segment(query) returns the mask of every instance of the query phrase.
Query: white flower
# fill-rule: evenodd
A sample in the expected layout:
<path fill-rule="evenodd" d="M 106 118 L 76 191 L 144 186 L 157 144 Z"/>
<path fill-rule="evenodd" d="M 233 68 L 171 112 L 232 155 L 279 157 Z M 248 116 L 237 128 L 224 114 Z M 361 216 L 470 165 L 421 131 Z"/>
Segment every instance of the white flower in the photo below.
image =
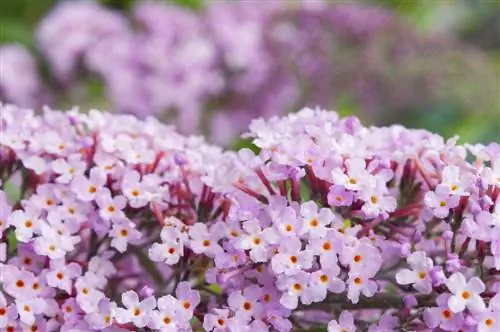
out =
<path fill-rule="evenodd" d="M 407 259 L 408 264 L 410 265 L 411 269 L 401 269 L 396 275 L 396 280 L 398 284 L 405 285 L 412 284 L 415 289 L 421 293 L 428 294 L 432 291 L 432 282 L 430 277 L 429 272 L 433 267 L 433 262 L 430 258 L 426 257 L 426 253 L 419 251 L 411 254 Z"/>
<path fill-rule="evenodd" d="M 448 301 L 449 308 L 455 313 L 461 312 L 466 308 L 467 308 L 475 312 L 481 312 L 485 310 L 485 304 L 480 294 L 485 291 L 485 285 L 478 277 L 472 277 L 468 283 L 462 273 L 456 272 L 448 278 L 446 284 L 448 288 L 453 294 Z"/>

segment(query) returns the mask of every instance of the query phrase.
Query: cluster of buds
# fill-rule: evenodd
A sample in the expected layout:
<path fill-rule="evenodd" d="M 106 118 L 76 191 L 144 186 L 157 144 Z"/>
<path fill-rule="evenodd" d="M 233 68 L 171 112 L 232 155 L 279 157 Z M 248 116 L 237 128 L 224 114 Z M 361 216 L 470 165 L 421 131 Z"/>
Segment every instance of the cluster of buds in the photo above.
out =
<path fill-rule="evenodd" d="M 141 121 L 135 118 L 92 111 L 85 113 L 44 110 L 43 115 L 9 105 L 2 105 L 0 128 L 0 240 L 0 328 L 9 331 L 25 330 L 38 331 L 329 331 L 499 331 L 500 325 L 500 148 L 499 144 L 462 146 L 426 131 L 400 127 L 363 127 L 355 117 L 341 118 L 334 112 L 308 109 L 280 118 L 254 120 L 245 136 L 253 141 L 253 150 L 227 151 L 205 144 L 201 138 L 182 136 L 151 118 Z"/>

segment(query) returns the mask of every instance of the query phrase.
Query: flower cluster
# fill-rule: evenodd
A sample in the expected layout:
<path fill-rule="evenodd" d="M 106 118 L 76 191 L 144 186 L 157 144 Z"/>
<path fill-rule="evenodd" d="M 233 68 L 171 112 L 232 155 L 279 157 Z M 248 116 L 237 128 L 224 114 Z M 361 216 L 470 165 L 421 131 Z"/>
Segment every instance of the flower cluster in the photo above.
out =
<path fill-rule="evenodd" d="M 45 109 L 42 115 L 10 105 L 2 105 L 0 111 L 0 186 L 0 256 L 2 263 L 0 269 L 0 330 L 5 331 L 90 331 L 94 330 L 121 331 L 147 326 L 164 331 L 187 330 L 195 308 L 200 303 L 200 294 L 180 279 L 180 273 L 164 264 L 156 264 L 148 258 L 148 246 L 163 237 L 161 229 L 169 224 L 170 217 L 186 225 L 199 224 L 200 218 L 215 220 L 226 210 L 226 199 L 212 192 L 201 180 L 204 170 L 220 153 L 220 149 L 206 144 L 198 137 L 184 137 L 152 118 L 140 121 L 131 116 L 117 116 L 92 110 L 86 115 L 74 109 L 64 113 Z M 4 188 L 18 188 L 17 193 Z M 176 297 L 169 295 L 174 289 Z M 171 250 L 185 251 L 179 247 Z"/>
<path fill-rule="evenodd" d="M 13 101 L 18 105 L 24 107 L 32 107 L 36 105 L 50 102 L 49 95 L 44 84 L 39 76 L 35 58 L 22 46 L 18 44 L 13 44 L 9 45 L 0 45 L 0 58 L 1 62 L 0 79 L 0 100 Z"/>
<path fill-rule="evenodd" d="M 500 148 L 499 144 L 462 146 L 429 132 L 401 127 L 363 127 L 355 117 L 341 118 L 334 112 L 306 109 L 286 117 L 254 120 L 246 137 L 252 139 L 255 150 L 225 151 L 204 143 L 200 138 L 182 136 L 151 118 L 141 121 L 131 116 L 110 115 L 93 110 L 86 114 L 73 110 L 65 113 L 45 109 L 43 115 L 9 105 L 1 106 L 0 141 L 1 164 L 0 219 L 0 328 L 10 331 L 24 330 L 41 331 L 252 331 L 390 331 L 498 331 L 500 325 Z"/>
<path fill-rule="evenodd" d="M 141 117 L 152 115 L 175 121 L 182 133 L 204 132 L 214 142 L 227 145 L 246 128 L 253 118 L 285 114 L 303 105 L 316 105 L 327 108 L 348 105 L 349 109 L 363 110 L 364 116 L 375 123 L 400 122 L 409 112 L 440 107 L 452 101 L 460 108 L 478 110 L 491 109 L 497 104 L 495 78 L 486 60 L 479 53 L 442 38 L 436 39 L 422 36 L 391 12 L 374 6 L 359 4 L 272 0 L 256 6 L 253 1 L 207 1 L 206 6 L 198 11 L 156 1 L 138 1 L 127 14 L 112 10 L 91 1 L 64 1 L 53 9 L 40 23 L 37 32 L 38 48 L 48 65 L 56 95 L 63 91 L 63 99 L 78 104 L 89 101 L 84 90 L 89 77 L 93 77 L 91 91 L 95 91 L 96 80 L 103 83 L 105 99 L 115 111 L 134 114 Z M 32 107 L 42 106 L 45 101 L 33 94 L 29 106 L 23 96 L 5 95 L 2 100 Z M 473 82 L 480 80 L 485 89 L 464 88 L 462 81 Z M 30 77 L 23 68 L 11 68 L 15 76 Z M 19 83 L 5 80 L 15 89 Z M 456 80 L 463 76 L 468 80 Z M 56 102 L 62 96 L 54 96 Z"/>

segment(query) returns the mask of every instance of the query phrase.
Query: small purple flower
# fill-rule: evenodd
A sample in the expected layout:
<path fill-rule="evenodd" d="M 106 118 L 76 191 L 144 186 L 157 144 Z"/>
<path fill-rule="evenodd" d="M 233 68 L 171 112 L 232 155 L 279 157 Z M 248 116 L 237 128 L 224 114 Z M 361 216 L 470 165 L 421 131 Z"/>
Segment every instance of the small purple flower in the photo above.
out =
<path fill-rule="evenodd" d="M 396 280 L 399 284 L 404 285 L 412 284 L 415 289 L 421 293 L 425 294 L 429 294 L 432 290 L 432 281 L 431 277 L 429 273 L 433 266 L 433 261 L 427 257 L 425 253 L 421 251 L 419 251 L 411 254 L 407 259 L 408 264 L 410 265 L 411 269 L 401 269 L 396 275 Z"/>
<path fill-rule="evenodd" d="M 140 328 L 144 327 L 149 324 L 151 311 L 156 308 L 156 299 L 152 296 L 140 301 L 138 295 L 133 291 L 127 291 L 121 295 L 122 302 L 126 309 L 120 308 L 116 308 L 115 311 L 116 320 L 122 324 L 126 323 L 131 322 L 136 326 Z"/>
<path fill-rule="evenodd" d="M 339 185 L 334 185 L 330 187 L 330 188 L 327 199 L 329 204 L 335 206 L 349 206 L 352 204 L 354 197 L 354 193 L 351 191 L 344 188 L 346 187 Z"/>
<path fill-rule="evenodd" d="M 432 191 L 427 192 L 424 198 L 425 203 L 428 207 L 432 209 L 433 214 L 437 217 L 442 219 L 448 217 L 450 209 L 457 207 L 459 202 L 460 196 L 456 195 L 451 195 L 450 190 L 447 186 L 440 185 L 436 188 L 436 192 Z"/>
<path fill-rule="evenodd" d="M 464 326 L 464 318 L 463 313 L 455 313 L 449 308 L 448 303 L 450 296 L 449 294 L 441 294 L 436 300 L 438 307 L 429 308 L 425 310 L 423 317 L 425 322 L 428 327 L 433 328 L 439 327 L 446 331 L 456 331 Z"/>
<path fill-rule="evenodd" d="M 474 312 L 482 312 L 485 308 L 485 304 L 480 295 L 486 289 L 484 284 L 478 277 L 473 277 L 467 282 L 463 274 L 459 272 L 456 272 L 448 278 L 446 285 L 452 294 L 448 301 L 449 308 L 455 313 L 458 313 L 464 311 L 466 307 Z"/>
<path fill-rule="evenodd" d="M 181 319 L 185 321 L 189 321 L 192 317 L 195 309 L 201 301 L 200 295 L 198 291 L 192 289 L 190 284 L 187 282 L 180 282 L 177 287 L 176 292 L 176 296 L 179 302 L 179 309 L 178 313 L 181 317 Z"/>
<path fill-rule="evenodd" d="M 352 314 L 348 311 L 345 310 L 341 312 L 341 313 L 338 320 L 333 320 L 328 323 L 327 330 L 329 332 L 354 332 L 356 331 L 356 327 L 354 324 L 354 318 Z"/>

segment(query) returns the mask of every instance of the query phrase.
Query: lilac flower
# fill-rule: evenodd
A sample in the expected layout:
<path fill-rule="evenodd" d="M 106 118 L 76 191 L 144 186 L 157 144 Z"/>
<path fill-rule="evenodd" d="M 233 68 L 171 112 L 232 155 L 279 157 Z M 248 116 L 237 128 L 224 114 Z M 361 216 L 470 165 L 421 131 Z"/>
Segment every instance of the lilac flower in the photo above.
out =
<path fill-rule="evenodd" d="M 367 297 L 371 297 L 377 292 L 378 288 L 376 282 L 370 279 L 372 276 L 362 271 L 358 271 L 360 272 L 351 273 L 347 282 L 348 293 L 347 294 L 348 299 L 353 303 L 358 303 L 360 295 L 361 293 Z"/>
<path fill-rule="evenodd" d="M 396 275 L 396 280 L 398 283 L 403 285 L 412 284 L 415 289 L 420 292 L 425 294 L 429 294 L 432 290 L 432 283 L 430 275 L 430 271 L 433 267 L 433 261 L 429 258 L 428 258 L 424 252 L 419 251 L 411 254 L 407 259 L 408 264 L 410 265 L 411 269 L 401 269 Z"/>
<path fill-rule="evenodd" d="M 333 185 L 330 189 L 330 190 L 328 194 L 328 202 L 330 205 L 339 206 L 349 206 L 353 203 L 354 196 L 353 192 L 344 188 L 344 186 L 338 185 Z"/>
<path fill-rule="evenodd" d="M 29 325 L 33 324 L 35 321 L 35 315 L 41 314 L 44 310 L 46 305 L 45 301 L 39 298 L 35 299 L 16 299 L 15 304 L 18 309 L 19 318 L 22 323 Z"/>
<path fill-rule="evenodd" d="M 425 196 L 425 203 L 428 207 L 432 209 L 434 215 L 439 218 L 444 218 L 449 215 L 449 211 L 457 206 L 459 202 L 459 196 L 455 195 L 450 195 L 450 189 L 445 186 L 438 186 L 435 192 L 431 191 L 427 192 Z"/>
<path fill-rule="evenodd" d="M 179 322 L 176 315 L 179 309 L 179 305 L 176 299 L 170 295 L 162 297 L 158 299 L 158 310 L 152 311 L 151 317 L 151 321 L 150 325 L 154 328 L 166 332 L 174 331 L 178 331 Z"/>
<path fill-rule="evenodd" d="M 318 206 L 313 202 L 311 201 L 306 203 L 301 206 L 301 215 L 303 219 L 303 226 L 300 234 L 308 233 L 312 237 L 322 237 L 326 234 L 327 230 L 326 226 L 328 226 L 336 217 L 331 210 L 323 208 L 318 210 Z"/>
<path fill-rule="evenodd" d="M 168 265 L 172 265 L 177 263 L 183 254 L 183 242 L 179 240 L 179 236 L 176 231 L 170 228 L 163 228 L 160 235 L 161 237 L 162 243 L 154 243 L 149 250 L 149 256 L 152 260 L 156 262 L 163 261 Z"/>
<path fill-rule="evenodd" d="M 116 309 L 116 303 L 112 302 L 108 299 L 102 299 L 98 305 L 97 311 L 91 313 L 85 317 L 88 324 L 90 328 L 97 329 L 104 329 L 112 324 L 114 317 L 114 312 Z"/>
<path fill-rule="evenodd" d="M 251 317 L 259 318 L 262 314 L 263 307 L 259 300 L 261 296 L 261 290 L 259 286 L 255 285 L 250 285 L 243 289 L 243 291 L 237 291 L 233 292 L 229 295 L 228 302 L 230 308 L 234 311 L 236 316 L 242 317 L 245 321 L 249 321 Z"/>
<path fill-rule="evenodd" d="M 71 263 L 67 264 L 62 260 L 52 260 L 50 266 L 51 267 L 46 276 L 48 286 L 60 288 L 65 291 L 69 294 L 71 294 L 72 284 L 72 279 L 73 279 L 81 275 L 81 267 L 75 263 Z"/>
<path fill-rule="evenodd" d="M 219 235 L 213 231 L 209 231 L 204 224 L 199 223 L 194 226 L 190 228 L 189 233 L 191 239 L 190 244 L 191 249 L 196 253 L 203 253 L 211 257 L 214 257 L 216 253 L 220 252 L 222 249 L 217 243 Z"/>
<path fill-rule="evenodd" d="M 330 332 L 341 332 L 345 331 L 352 332 L 356 331 L 356 328 L 354 324 L 354 319 L 353 315 L 349 312 L 344 310 L 345 311 L 342 311 L 339 317 L 338 321 L 334 320 L 330 321 L 328 324 L 327 331 Z"/>
<path fill-rule="evenodd" d="M 76 175 L 71 183 L 71 187 L 79 199 L 85 202 L 91 201 L 95 199 L 102 189 L 105 182 L 105 177 L 97 168 L 93 168 L 90 172 L 89 179 L 83 175 Z"/>
<path fill-rule="evenodd" d="M 358 158 L 359 159 L 350 159 L 346 161 L 346 174 L 340 169 L 334 169 L 332 172 L 332 177 L 334 184 L 343 186 L 347 189 L 356 191 L 360 189 L 364 186 L 370 186 L 370 182 L 374 180 L 372 176 L 368 173 L 366 169 L 366 165 L 365 161 Z"/>
<path fill-rule="evenodd" d="M 490 331 L 494 331 L 500 327 L 500 297 L 498 294 L 493 297 L 490 300 L 487 310 L 478 315 L 477 322 L 478 320 L 478 331 L 483 332 Z"/>
<path fill-rule="evenodd" d="M 144 327 L 148 324 L 150 319 L 150 315 L 152 311 L 156 306 L 156 299 L 153 297 L 149 297 L 143 300 L 144 301 L 139 301 L 138 295 L 133 291 L 128 291 L 122 294 L 122 302 L 126 309 L 120 308 L 116 308 L 115 313 L 117 321 L 121 324 L 131 322 L 136 326 L 140 328 Z"/>
<path fill-rule="evenodd" d="M 349 266 L 351 272 L 358 272 L 362 271 L 369 274 L 373 274 L 381 268 L 382 262 L 382 257 L 377 249 L 369 243 L 361 242 L 357 242 L 354 246 L 350 247 L 345 247 L 340 256 L 340 262 L 346 266 Z"/>
<path fill-rule="evenodd" d="M 460 177 L 460 170 L 457 166 L 453 165 L 449 165 L 444 168 L 442 172 L 442 185 L 448 186 L 452 195 L 468 196 L 468 192 L 466 190 L 471 184 L 474 178 L 468 177 Z"/>
<path fill-rule="evenodd" d="M 133 208 L 138 208 L 142 207 L 147 204 L 148 200 L 146 195 L 147 191 L 143 183 L 141 182 L 139 173 L 135 171 L 129 171 L 123 176 L 122 190 L 126 198 L 128 198 L 130 206 L 135 207 Z"/>
<path fill-rule="evenodd" d="M 222 332 L 227 330 L 229 310 L 223 309 L 214 309 L 214 313 L 210 313 L 204 316 L 203 327 L 206 331 Z"/>
<path fill-rule="evenodd" d="M 179 314 L 184 321 L 188 321 L 192 318 L 194 310 L 197 307 L 201 300 L 199 292 L 195 290 L 192 290 L 191 285 L 187 282 L 180 282 L 177 287 L 176 292 L 176 296 L 179 301 Z"/>
<path fill-rule="evenodd" d="M 22 242 L 28 242 L 32 238 L 34 233 L 39 231 L 41 222 L 38 218 L 40 213 L 39 211 L 30 209 L 23 210 L 16 210 L 11 214 L 8 222 L 16 227 L 15 233 L 18 240 Z"/>
<path fill-rule="evenodd" d="M 109 235 L 113 238 L 111 242 L 111 246 L 115 248 L 120 252 L 124 252 L 127 248 L 129 243 L 132 244 L 138 244 L 142 233 L 135 229 L 135 225 L 131 221 L 125 220 L 121 220 L 114 223 Z"/>
<path fill-rule="evenodd" d="M 4 328 L 6 327 L 8 322 L 10 321 L 14 321 L 17 317 L 18 316 L 16 308 L 13 304 L 8 305 L 4 295 L 0 293 L 0 312 L 4 313 L 0 316 L 0 328 Z"/>
<path fill-rule="evenodd" d="M 477 277 L 473 277 L 467 282 L 463 274 L 458 271 L 449 277 L 446 285 L 453 294 L 448 300 L 448 304 L 451 310 L 455 313 L 461 312 L 466 308 L 470 309 L 470 310 L 479 312 L 484 311 L 485 305 L 483 299 L 478 295 L 485 291 L 485 284 Z"/>
<path fill-rule="evenodd" d="M 115 219 L 114 220 L 125 218 L 125 216 L 122 210 L 126 207 L 127 201 L 125 197 L 119 195 L 111 198 L 111 194 L 106 190 L 102 190 L 99 194 L 95 199 L 99 207 L 101 208 L 99 212 L 100 216 L 105 220 Z"/>
<path fill-rule="evenodd" d="M 265 262 L 268 258 L 269 252 L 268 241 L 266 241 L 266 237 L 263 236 L 264 234 L 257 220 L 250 220 L 243 223 L 243 229 L 250 234 L 246 235 L 243 235 L 237 244 L 237 248 L 245 249 L 246 250 L 250 250 L 250 256 L 254 261 L 259 262 Z"/>
<path fill-rule="evenodd" d="M 340 272 L 340 268 L 338 266 L 334 266 L 337 268 L 330 269 L 318 270 L 311 274 L 310 279 L 309 292 L 305 294 L 302 298 L 302 302 L 305 304 L 309 304 L 313 302 L 319 302 L 323 301 L 327 297 L 328 291 L 335 293 L 342 293 L 345 289 L 345 284 L 338 276 Z M 308 299 L 307 296 L 312 296 Z"/>
<path fill-rule="evenodd" d="M 446 331 L 456 331 L 464 326 L 464 318 L 463 313 L 454 313 L 448 306 L 449 294 L 441 294 L 436 301 L 438 307 L 430 308 L 426 309 L 423 317 L 425 322 L 428 327 L 433 328 L 439 327 Z"/>
<path fill-rule="evenodd" d="M 287 309 L 295 309 L 298 305 L 299 298 L 300 298 L 309 291 L 307 288 L 309 281 L 309 276 L 304 272 L 299 272 L 292 276 L 283 275 L 278 278 L 277 282 L 277 286 L 283 293 L 280 299 L 280 303 Z"/>
<path fill-rule="evenodd" d="M 389 313 L 385 313 L 380 319 L 377 325 L 374 324 L 369 327 L 368 332 L 388 332 L 392 331 L 398 326 L 399 320 L 398 318 Z"/>
<path fill-rule="evenodd" d="M 76 300 L 81 309 L 86 313 L 91 313 L 97 311 L 99 302 L 104 298 L 104 294 L 96 288 L 95 281 L 91 280 L 88 278 L 79 277 L 76 281 L 74 287 L 76 288 L 77 292 Z"/>
<path fill-rule="evenodd" d="M 301 250 L 301 244 L 299 238 L 285 238 L 280 244 L 279 253 L 274 256 L 271 261 L 271 267 L 276 274 L 286 273 L 287 274 L 293 274 L 299 271 L 308 269 L 312 266 L 313 260 L 313 252 L 310 250 Z"/>
<path fill-rule="evenodd" d="M 68 237 L 59 233 L 56 229 L 45 224 L 42 224 L 40 236 L 35 239 L 34 244 L 35 250 L 37 254 L 49 257 L 49 258 L 54 260 L 61 259 L 69 252 L 73 250 L 74 244 L 71 237 Z"/>
<path fill-rule="evenodd" d="M 57 182 L 66 184 L 71 182 L 75 175 L 82 174 L 85 170 L 86 164 L 79 158 L 81 157 L 77 154 L 68 157 L 67 161 L 63 158 L 53 161 L 51 165 L 53 171 L 59 174 L 59 177 L 57 178 Z"/>

